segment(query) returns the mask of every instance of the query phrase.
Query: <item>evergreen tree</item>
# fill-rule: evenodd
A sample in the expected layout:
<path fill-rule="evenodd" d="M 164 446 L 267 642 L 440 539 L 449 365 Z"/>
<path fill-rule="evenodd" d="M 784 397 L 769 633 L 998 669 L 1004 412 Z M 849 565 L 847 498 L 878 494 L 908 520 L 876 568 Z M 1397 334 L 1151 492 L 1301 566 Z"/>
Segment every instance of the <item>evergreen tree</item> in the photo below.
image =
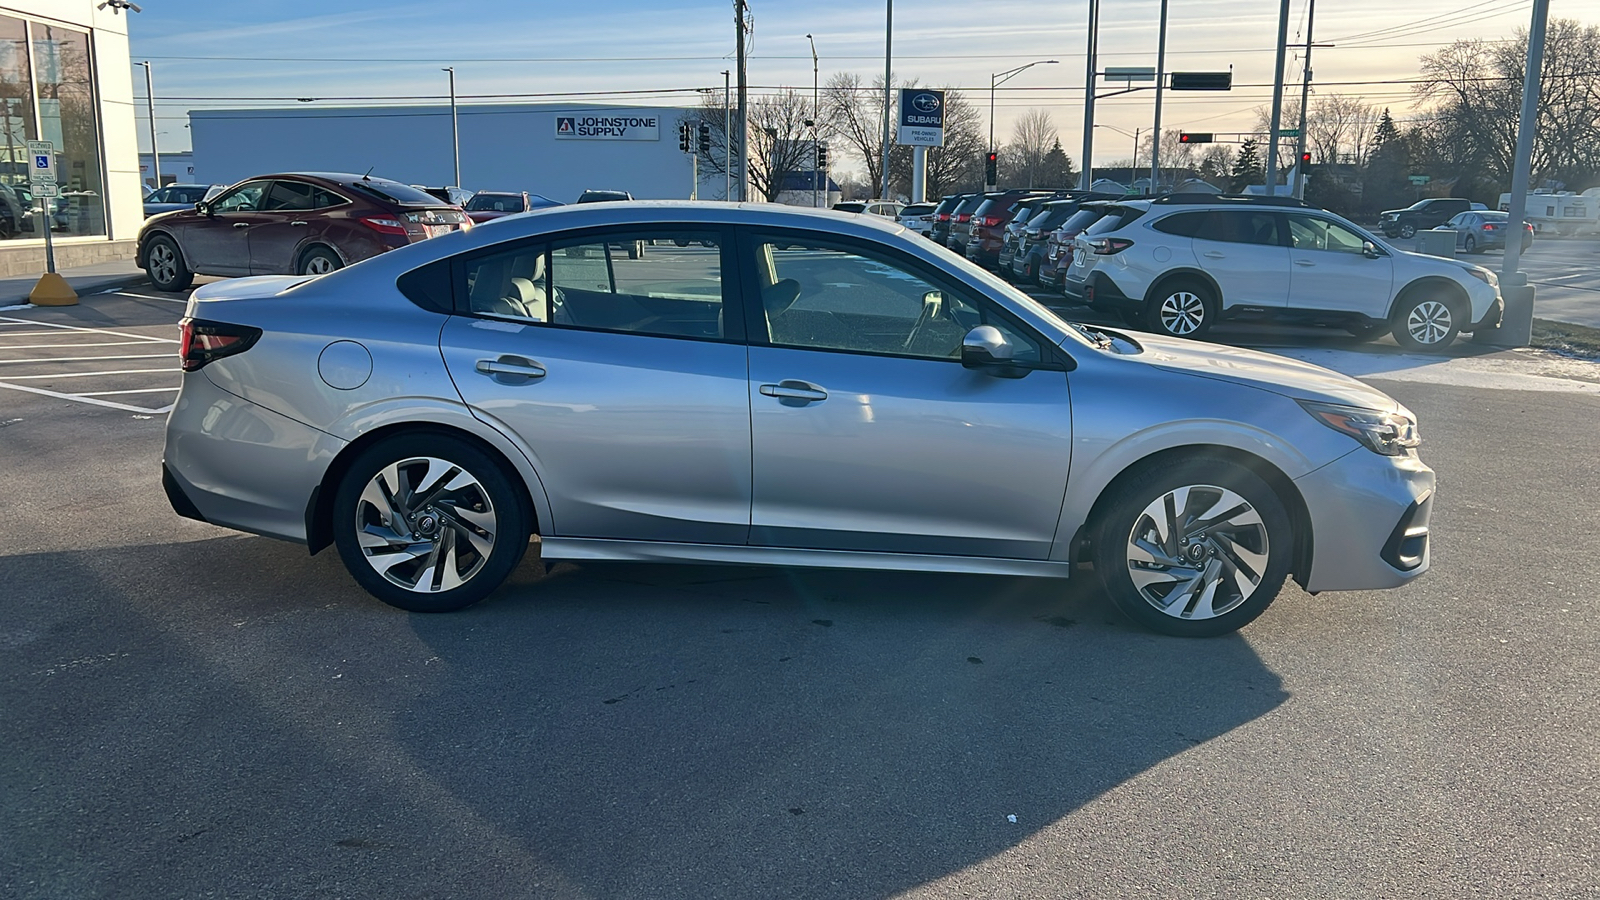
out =
<path fill-rule="evenodd" d="M 1252 140 L 1246 140 L 1242 145 L 1232 167 L 1230 189 L 1236 192 L 1242 191 L 1247 185 L 1263 184 L 1264 178 L 1264 168 L 1256 142 Z"/>
<path fill-rule="evenodd" d="M 1062 188 L 1074 186 L 1076 179 L 1072 161 L 1066 155 L 1058 137 L 1045 157 L 1042 166 L 1042 184 L 1055 188 Z"/>
<path fill-rule="evenodd" d="M 1415 191 L 1406 178 L 1410 171 L 1410 150 L 1407 138 L 1385 108 L 1374 134 L 1373 149 L 1363 178 L 1362 205 L 1368 213 L 1408 205 L 1415 197 Z"/>
<path fill-rule="evenodd" d="M 1373 155 L 1378 155 L 1389 149 L 1398 147 L 1401 137 L 1399 130 L 1392 117 L 1388 108 L 1384 108 L 1374 134 L 1373 143 Z"/>

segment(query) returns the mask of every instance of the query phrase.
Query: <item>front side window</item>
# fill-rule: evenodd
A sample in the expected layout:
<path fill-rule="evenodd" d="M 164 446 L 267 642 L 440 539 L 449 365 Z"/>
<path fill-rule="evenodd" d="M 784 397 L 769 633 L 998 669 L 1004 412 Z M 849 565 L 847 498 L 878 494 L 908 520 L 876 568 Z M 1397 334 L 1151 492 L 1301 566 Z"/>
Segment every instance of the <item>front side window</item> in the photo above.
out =
<path fill-rule="evenodd" d="M 262 199 L 270 183 L 264 180 L 247 182 L 232 191 L 221 196 L 213 203 L 212 210 L 217 213 L 244 212 L 253 212 L 260 209 Z"/>
<path fill-rule="evenodd" d="M 763 316 L 771 344 L 779 346 L 952 360 L 960 359 L 962 339 L 970 329 L 986 323 L 997 327 L 1012 341 L 1019 362 L 1036 362 L 1043 358 L 1038 343 L 971 298 L 935 284 L 909 268 L 887 258 L 821 242 L 772 239 L 757 244 L 755 261 Z"/>
<path fill-rule="evenodd" d="M 1364 252 L 1365 237 L 1335 222 L 1311 216 L 1292 214 L 1287 217 L 1293 246 L 1298 249 L 1360 254 Z"/>
<path fill-rule="evenodd" d="M 1202 239 L 1222 242 L 1280 246 L 1285 243 L 1280 232 L 1278 213 L 1271 211 L 1241 210 L 1219 210 L 1210 212 L 1195 237 Z"/>
<path fill-rule="evenodd" d="M 671 337 L 718 338 L 725 337 L 720 233 L 681 229 L 656 228 L 592 238 L 523 245 L 476 259 L 465 266 L 466 294 L 472 313 L 550 325 Z"/>

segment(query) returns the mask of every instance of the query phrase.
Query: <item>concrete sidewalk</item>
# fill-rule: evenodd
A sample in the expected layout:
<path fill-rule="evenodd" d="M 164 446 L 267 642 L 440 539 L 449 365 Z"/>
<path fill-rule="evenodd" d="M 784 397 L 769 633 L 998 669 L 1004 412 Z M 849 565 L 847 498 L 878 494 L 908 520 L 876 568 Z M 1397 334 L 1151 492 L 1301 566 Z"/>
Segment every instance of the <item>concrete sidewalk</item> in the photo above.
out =
<path fill-rule="evenodd" d="M 130 260 L 61 269 L 60 273 L 81 298 L 100 292 L 130 286 L 148 281 L 148 276 Z M 34 275 L 0 278 L 0 307 L 9 307 L 28 303 L 30 294 L 43 272 Z"/>

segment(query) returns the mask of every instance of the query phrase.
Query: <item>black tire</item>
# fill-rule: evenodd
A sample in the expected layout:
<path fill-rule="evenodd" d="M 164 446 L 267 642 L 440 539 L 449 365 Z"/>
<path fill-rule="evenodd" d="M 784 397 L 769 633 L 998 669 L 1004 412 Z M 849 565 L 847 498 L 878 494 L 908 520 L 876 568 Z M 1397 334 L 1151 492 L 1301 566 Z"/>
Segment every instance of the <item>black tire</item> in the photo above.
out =
<path fill-rule="evenodd" d="M 1462 304 L 1453 298 L 1432 292 L 1414 292 L 1403 299 L 1397 306 L 1391 319 L 1391 332 L 1402 348 L 1428 352 L 1440 352 L 1447 348 L 1460 332 L 1467 318 Z"/>
<path fill-rule="evenodd" d="M 496 589 L 519 563 L 529 544 L 530 516 L 522 496 L 496 459 L 457 437 L 417 432 L 386 439 L 359 453 L 337 486 L 331 512 L 331 528 L 340 557 L 356 582 L 384 603 L 412 612 L 430 613 L 457 611 L 476 603 Z M 418 460 L 437 460 L 456 468 L 473 483 L 446 491 L 431 500 L 411 492 L 432 486 L 423 483 L 429 465 Z M 391 465 L 398 482 L 388 491 L 401 502 L 383 511 L 364 498 L 364 491 Z M 368 556 L 357 530 L 389 542 Z M 423 502 L 398 528 L 393 523 L 407 500 Z M 487 522 L 488 550 L 482 553 L 465 529 L 481 532 Z M 429 567 L 430 558 L 420 550 L 431 545 L 433 554 L 448 553 L 442 566 Z M 386 568 L 394 577 L 381 573 L 372 558 L 381 560 L 387 555 L 402 559 Z M 459 586 L 444 588 L 451 575 L 461 580 Z M 432 575 L 423 589 L 405 585 L 423 585 L 422 575 Z"/>
<path fill-rule="evenodd" d="M 1281 499 L 1264 480 L 1239 464 L 1201 456 L 1170 465 L 1149 466 L 1121 480 L 1112 489 L 1089 528 L 1091 556 L 1097 577 L 1118 609 L 1137 624 L 1157 632 L 1182 637 L 1210 637 L 1234 632 L 1260 616 L 1277 596 L 1289 571 L 1295 543 L 1294 525 Z M 1188 543 L 1144 541 L 1181 565 L 1163 565 L 1134 549 L 1136 535 L 1153 536 L 1152 527 L 1165 528 L 1166 534 L 1178 539 L 1169 523 L 1159 523 L 1145 513 L 1152 508 L 1163 510 L 1170 494 L 1179 532 L 1189 532 Z M 1225 490 L 1254 510 L 1256 523 L 1247 511 L 1198 530 L 1194 518 L 1212 510 L 1215 503 L 1226 499 Z M 1185 491 L 1185 509 L 1177 509 L 1178 491 Z"/>
<path fill-rule="evenodd" d="M 1414 237 L 1417 229 L 1414 225 L 1407 223 L 1400 226 L 1398 230 L 1399 237 L 1403 239 L 1410 239 Z"/>
<path fill-rule="evenodd" d="M 146 246 L 145 257 L 146 270 L 157 289 L 170 292 L 183 292 L 193 285 L 194 275 L 186 266 L 181 250 L 175 240 L 165 234 L 158 234 L 150 239 Z"/>
<path fill-rule="evenodd" d="M 1478 252 L 1475 237 L 1471 235 L 1464 237 L 1463 246 L 1464 252 L 1468 254 L 1473 254 Z"/>
<path fill-rule="evenodd" d="M 343 262 L 335 252 L 326 247 L 317 246 L 310 248 L 303 253 L 296 268 L 296 274 L 303 275 L 325 274 L 343 268 Z"/>
<path fill-rule="evenodd" d="M 1218 317 L 1220 306 L 1210 286 L 1198 280 L 1176 280 L 1164 284 L 1151 298 L 1144 311 L 1144 327 L 1152 333 L 1180 338 L 1199 339 L 1209 332 Z"/>

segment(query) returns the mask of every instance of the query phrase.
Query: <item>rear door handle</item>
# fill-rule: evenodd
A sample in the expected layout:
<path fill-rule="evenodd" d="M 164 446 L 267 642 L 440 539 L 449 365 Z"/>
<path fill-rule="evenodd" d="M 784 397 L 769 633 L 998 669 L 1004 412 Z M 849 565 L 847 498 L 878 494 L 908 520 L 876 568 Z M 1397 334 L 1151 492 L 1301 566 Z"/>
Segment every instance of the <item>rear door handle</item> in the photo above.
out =
<path fill-rule="evenodd" d="M 297 220 L 289 222 L 289 226 L 306 226 L 310 223 L 307 221 Z"/>
<path fill-rule="evenodd" d="M 531 378 L 543 378 L 547 373 L 547 369 L 533 361 L 515 357 L 503 357 L 494 360 L 481 359 L 476 362 L 476 371 L 482 374 L 493 376 L 501 375 L 516 376 Z"/>
<path fill-rule="evenodd" d="M 250 223 L 246 222 L 236 222 L 232 224 L 233 228 L 237 229 L 246 228 L 250 227 Z"/>
<path fill-rule="evenodd" d="M 1225 258 L 1225 254 L 1218 251 L 1208 251 L 1203 254 L 1206 258 L 1218 259 Z"/>
<path fill-rule="evenodd" d="M 759 392 L 763 395 L 783 399 L 799 400 L 809 402 L 819 402 L 828 398 L 826 391 L 814 385 L 799 380 L 785 380 L 777 384 L 764 384 L 759 386 Z"/>

